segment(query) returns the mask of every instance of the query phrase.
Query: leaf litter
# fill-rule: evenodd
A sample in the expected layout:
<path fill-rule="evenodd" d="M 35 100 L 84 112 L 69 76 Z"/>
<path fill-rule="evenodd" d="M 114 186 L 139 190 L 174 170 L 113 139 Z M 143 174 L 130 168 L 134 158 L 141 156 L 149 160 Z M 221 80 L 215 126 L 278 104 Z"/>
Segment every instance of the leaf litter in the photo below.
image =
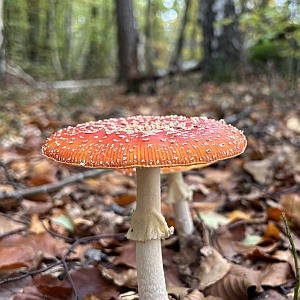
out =
<path fill-rule="evenodd" d="M 196 229 L 180 246 L 176 235 L 163 242 L 163 251 L 165 274 L 170 299 L 200 300 L 205 299 L 215 300 L 271 299 L 286 299 L 292 296 L 295 279 L 295 267 L 292 254 L 281 217 L 281 211 L 287 215 L 296 249 L 300 251 L 299 221 L 300 159 L 299 116 L 296 112 L 300 109 L 296 93 L 289 93 L 289 99 L 282 100 L 287 93 L 279 86 L 269 94 L 267 84 L 263 81 L 248 83 L 233 83 L 222 86 L 206 83 L 192 89 L 187 87 L 180 90 L 172 83 L 159 87 L 157 95 L 124 95 L 119 87 L 91 91 L 99 97 L 81 99 L 83 104 L 65 108 L 63 97 L 54 90 L 37 91 L 22 87 L 17 95 L 12 88 L 1 92 L 1 102 L 0 179 L 0 298 L 17 300 L 42 299 L 105 299 L 138 299 L 136 277 L 134 244 L 123 237 L 129 226 L 130 215 L 135 205 L 135 178 L 119 172 L 110 172 L 94 177 L 84 178 L 86 169 L 58 164 L 48 160 L 41 155 L 40 147 L 46 137 L 59 128 L 101 118 L 126 116 L 142 114 L 176 114 L 222 118 L 245 131 L 248 141 L 248 146 L 244 154 L 234 159 L 217 163 L 200 170 L 191 170 L 184 173 L 185 181 L 192 186 L 194 193 L 190 206 Z M 35 193 L 16 196 L 21 191 L 57 183 L 76 174 L 82 174 L 82 180 L 49 191 L 45 189 Z M 172 210 L 168 204 L 163 203 L 162 210 L 169 224 L 176 227 Z M 162 175 L 162 198 L 166 198 L 167 180 Z M 13 192 L 15 197 L 5 197 Z M 24 100 L 17 98 L 20 92 Z"/>

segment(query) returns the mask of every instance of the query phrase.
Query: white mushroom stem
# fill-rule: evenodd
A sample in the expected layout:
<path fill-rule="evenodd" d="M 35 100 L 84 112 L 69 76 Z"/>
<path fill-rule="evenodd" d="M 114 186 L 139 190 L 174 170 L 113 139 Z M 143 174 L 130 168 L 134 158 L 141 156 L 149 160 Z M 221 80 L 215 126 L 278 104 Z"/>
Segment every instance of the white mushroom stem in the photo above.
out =
<path fill-rule="evenodd" d="M 168 227 L 166 222 L 161 213 L 160 168 L 137 168 L 136 174 L 137 182 L 137 200 L 136 209 L 132 216 L 131 225 L 127 234 L 127 238 L 138 241 L 136 243 L 137 277 L 139 298 L 145 300 L 168 300 L 166 289 L 163 267 L 161 247 L 161 238 L 166 238 L 172 233 L 173 229 Z"/>
<path fill-rule="evenodd" d="M 176 228 L 179 236 L 182 235 L 188 235 L 192 233 L 194 229 L 194 226 L 189 206 L 188 201 L 192 200 L 193 192 L 191 187 L 185 183 L 183 177 L 182 172 L 176 172 L 168 174 L 169 189 L 166 201 L 169 203 L 172 203 L 174 211 L 175 216 Z"/>

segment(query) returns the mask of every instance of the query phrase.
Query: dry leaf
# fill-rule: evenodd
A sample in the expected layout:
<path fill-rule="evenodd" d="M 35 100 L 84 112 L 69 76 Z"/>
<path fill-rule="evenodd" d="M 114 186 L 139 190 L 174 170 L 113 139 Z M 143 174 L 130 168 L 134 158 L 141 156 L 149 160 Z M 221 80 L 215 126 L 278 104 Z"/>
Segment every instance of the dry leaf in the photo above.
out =
<path fill-rule="evenodd" d="M 183 298 L 183 300 L 221 300 L 223 299 L 219 297 L 209 296 L 205 297 L 203 293 L 202 293 L 198 290 L 194 290 L 192 291 L 191 291 L 188 295 Z"/>
<path fill-rule="evenodd" d="M 269 158 L 263 160 L 251 161 L 245 162 L 244 167 L 245 171 L 246 171 L 252 175 L 255 180 L 256 181 L 261 184 L 264 185 L 270 184 L 272 180 L 274 175 L 273 160 Z"/>
<path fill-rule="evenodd" d="M 24 227 L 24 225 L 18 222 L 14 221 L 13 220 L 6 217 L 2 215 L 0 215 L 0 235 L 2 235 L 8 233 L 8 232 L 16 230 Z"/>
<path fill-rule="evenodd" d="M 221 255 L 216 249 L 210 246 L 206 246 L 201 249 L 201 251 L 203 258 L 201 261 L 200 266 L 196 269 L 193 276 L 199 280 L 199 288 L 203 290 L 204 289 L 213 284 L 225 276 L 225 275 L 229 270 L 231 266 L 229 262 L 224 258 Z"/>
<path fill-rule="evenodd" d="M 251 289 L 252 294 L 256 290 L 261 290 L 260 286 L 259 279 L 260 272 L 255 270 L 249 269 L 242 266 L 236 265 L 231 265 L 229 272 L 220 280 L 206 289 L 205 292 L 207 294 L 220 297 L 224 300 L 248 300 L 248 295 Z"/>
<path fill-rule="evenodd" d="M 53 206 L 53 205 L 52 201 L 46 202 L 40 202 L 23 199 L 21 202 L 21 205 L 24 210 L 27 214 L 44 214 L 50 211 Z"/>
<path fill-rule="evenodd" d="M 101 274 L 99 270 L 93 267 L 91 268 L 82 268 L 75 270 L 71 271 L 71 276 L 75 285 L 80 298 L 84 298 L 87 295 L 93 295 L 103 300 L 110 300 L 118 297 L 118 293 L 115 286 L 104 278 Z M 69 282 L 67 278 L 64 283 L 69 286 Z"/>
<path fill-rule="evenodd" d="M 39 234 L 33 234 L 25 236 L 18 235 L 10 236 L 5 239 L 0 241 L 0 249 L 7 247 L 13 247 L 20 248 L 24 247 L 33 253 L 42 253 L 44 257 L 49 259 L 53 259 L 53 257 L 61 257 L 69 247 L 69 244 L 65 243 L 62 239 L 54 238 L 50 234 L 46 233 Z"/>
<path fill-rule="evenodd" d="M 11 272 L 23 268 L 29 271 L 36 268 L 42 260 L 43 256 L 43 251 L 35 251 L 28 245 L 22 244 L 24 245 L 10 246 L 6 246 L 0 247 L 0 272 L 7 271 Z"/>
<path fill-rule="evenodd" d="M 17 293 L 22 292 L 25 287 L 29 285 L 32 281 L 31 277 L 28 276 L 28 277 L 14 281 L 6 283 L 0 285 L 0 299 L 6 300 L 15 299 L 15 297 L 14 297 Z"/>
<path fill-rule="evenodd" d="M 282 263 L 273 263 L 267 264 L 267 265 L 262 271 L 260 277 L 260 282 L 262 286 L 272 287 L 277 286 L 279 286 L 285 284 L 289 278 L 293 278 L 293 274 L 291 268 L 289 264 L 284 262 L 280 262 Z"/>
<path fill-rule="evenodd" d="M 268 222 L 268 224 L 264 232 L 263 237 L 266 240 L 273 240 L 277 241 L 279 240 L 280 232 L 277 226 L 272 222 Z"/>
<path fill-rule="evenodd" d="M 100 268 L 100 270 L 104 278 L 106 278 L 110 281 L 111 281 L 117 286 L 122 287 L 126 287 L 134 289 L 137 288 L 137 273 L 136 269 L 129 268 L 127 269 L 120 269 L 116 270 L 104 268 Z"/>
<path fill-rule="evenodd" d="M 50 275 L 42 275 L 34 277 L 33 282 L 20 293 L 16 294 L 13 300 L 27 300 L 31 299 L 38 300 L 42 299 L 57 300 L 63 300 L 70 299 L 72 294 L 72 288 L 71 288 L 58 279 Z"/>
<path fill-rule="evenodd" d="M 231 212 L 232 213 L 227 214 L 227 218 L 229 218 L 231 222 L 234 222 L 240 220 L 248 220 L 252 217 L 250 215 L 239 210 L 235 210 Z"/>
<path fill-rule="evenodd" d="M 131 241 L 127 241 L 129 242 L 124 243 L 120 249 L 121 249 L 121 252 L 114 262 L 115 265 L 126 265 L 130 267 L 136 268 L 136 259 L 135 242 Z"/>
<path fill-rule="evenodd" d="M 286 123 L 287 127 L 293 131 L 297 133 L 300 133 L 300 119 L 297 117 L 292 117 L 288 119 Z"/>
<path fill-rule="evenodd" d="M 268 219 L 273 221 L 278 222 L 282 220 L 282 213 L 283 209 L 278 207 L 271 207 L 267 209 L 267 215 Z"/>
<path fill-rule="evenodd" d="M 281 196 L 281 200 L 280 202 L 285 211 L 292 219 L 292 221 L 294 221 L 299 228 L 300 226 L 300 195 L 295 193 L 291 193 L 289 194 L 284 194 Z"/>
<path fill-rule="evenodd" d="M 46 232 L 45 226 L 47 228 L 49 228 L 49 224 L 48 222 L 44 222 L 44 226 L 40 220 L 38 215 L 37 214 L 33 214 L 31 218 L 30 224 L 29 227 L 29 232 L 31 233 L 40 234 Z"/>
<path fill-rule="evenodd" d="M 118 205 L 123 206 L 128 205 L 134 202 L 135 200 L 136 202 L 136 193 L 130 193 L 132 194 L 127 194 L 121 195 L 117 197 L 114 198 L 114 200 Z"/>

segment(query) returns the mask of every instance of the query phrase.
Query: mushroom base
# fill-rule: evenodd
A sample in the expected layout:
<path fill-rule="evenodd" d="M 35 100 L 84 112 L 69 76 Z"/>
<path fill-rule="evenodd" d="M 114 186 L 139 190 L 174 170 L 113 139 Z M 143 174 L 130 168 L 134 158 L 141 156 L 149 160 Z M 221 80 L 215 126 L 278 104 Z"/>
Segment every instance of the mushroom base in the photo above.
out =
<path fill-rule="evenodd" d="M 137 273 L 138 291 L 140 299 L 147 300 L 163 300 L 168 299 L 166 291 L 165 281 L 163 269 L 162 253 L 161 248 L 161 240 L 152 240 L 145 242 L 136 242 Z"/>

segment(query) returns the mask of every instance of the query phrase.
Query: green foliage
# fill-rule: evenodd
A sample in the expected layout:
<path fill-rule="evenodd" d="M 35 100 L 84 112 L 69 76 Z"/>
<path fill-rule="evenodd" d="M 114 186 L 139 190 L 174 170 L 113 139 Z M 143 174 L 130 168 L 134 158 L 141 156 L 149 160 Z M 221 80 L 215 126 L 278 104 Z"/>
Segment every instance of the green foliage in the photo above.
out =
<path fill-rule="evenodd" d="M 250 60 L 263 65 L 270 61 L 274 62 L 281 71 L 286 72 L 295 72 L 295 66 L 300 57 L 300 25 L 299 18 L 296 17 L 300 12 L 297 12 L 297 7 L 291 6 L 291 2 L 287 1 L 280 5 L 272 2 L 265 6 L 256 6 L 240 16 L 241 27 L 245 33 L 245 41 L 247 46 L 247 50 Z M 292 62 L 287 66 L 287 61 Z"/>
<path fill-rule="evenodd" d="M 249 55 L 252 60 L 265 63 L 269 60 L 273 60 L 280 61 L 284 56 L 284 50 L 287 50 L 289 46 L 287 41 L 284 40 L 282 41 L 263 40 L 249 48 Z"/>

